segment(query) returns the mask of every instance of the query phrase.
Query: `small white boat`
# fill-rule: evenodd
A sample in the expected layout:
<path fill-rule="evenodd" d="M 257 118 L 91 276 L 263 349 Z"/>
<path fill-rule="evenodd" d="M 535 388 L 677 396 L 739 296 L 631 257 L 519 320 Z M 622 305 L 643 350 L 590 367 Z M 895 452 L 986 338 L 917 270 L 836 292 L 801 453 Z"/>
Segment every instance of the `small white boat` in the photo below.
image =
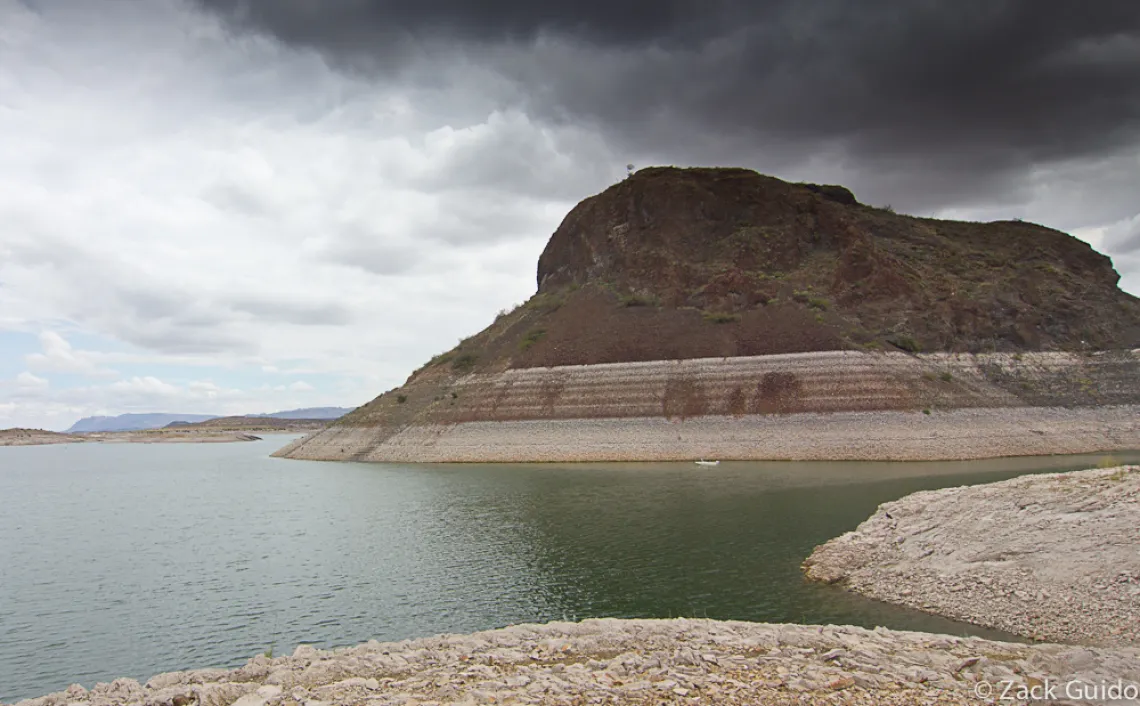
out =
<path fill-rule="evenodd" d="M 710 461 L 704 460 L 695 461 L 696 465 L 705 466 L 717 466 L 720 461 L 716 460 Z"/>

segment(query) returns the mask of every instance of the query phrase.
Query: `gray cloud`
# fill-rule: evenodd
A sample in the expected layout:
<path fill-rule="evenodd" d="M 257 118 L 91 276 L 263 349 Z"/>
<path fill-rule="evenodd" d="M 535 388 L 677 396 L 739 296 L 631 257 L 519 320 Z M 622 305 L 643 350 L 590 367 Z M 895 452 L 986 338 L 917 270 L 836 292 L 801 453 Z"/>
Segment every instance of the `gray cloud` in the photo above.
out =
<path fill-rule="evenodd" d="M 250 314 L 265 322 L 284 323 L 306 326 L 340 326 L 350 324 L 354 319 L 353 313 L 345 306 L 333 303 L 307 302 L 300 302 L 277 299 L 247 297 L 233 300 L 229 304 L 234 310 Z"/>
<path fill-rule="evenodd" d="M 1140 6 L 1130 0 L 1108 0 L 1079 8 L 1062 0 L 997 0 L 985 3 L 822 0 L 810 3 L 694 0 L 530 3 L 504 0 L 490 3 L 333 0 L 317 5 L 296 0 L 198 0 L 238 26 L 268 32 L 287 43 L 315 48 L 335 60 L 358 65 L 367 56 L 381 61 L 380 73 L 417 64 L 475 61 L 516 82 L 527 111 L 546 120 L 594 125 L 625 153 L 690 163 L 741 162 L 772 170 L 792 168 L 810 155 L 830 152 L 840 160 L 859 164 L 863 173 L 889 170 L 904 177 L 884 181 L 898 201 L 929 209 L 990 193 L 1032 165 L 1105 153 L 1140 138 Z M 460 42 L 459 55 L 440 49 L 448 39 Z"/>
<path fill-rule="evenodd" d="M 435 36 L 477 41 L 527 41 L 544 32 L 568 35 L 602 45 L 625 45 L 668 40 L 681 45 L 716 35 L 742 14 L 754 19 L 772 13 L 788 1 L 754 3 L 754 8 L 729 0 L 638 0 L 618 2 L 607 0 L 580 0 L 576 2 L 535 3 L 524 0 L 494 0 L 472 3 L 465 0 L 437 0 L 429 3 L 412 0 L 343 0 L 338 2 L 314 3 L 303 0 L 200 0 L 202 5 L 218 11 L 242 26 L 268 29 L 286 41 L 336 47 L 337 51 L 391 54 L 408 46 L 393 46 L 393 40 L 413 41 Z M 375 45 L 378 38 L 387 40 L 383 46 Z"/>
<path fill-rule="evenodd" d="M 1108 228 L 1104 236 L 1104 250 L 1112 255 L 1123 255 L 1140 256 L 1140 215 L 1120 222 Z"/>
<path fill-rule="evenodd" d="M 424 360 L 533 292 L 533 264 L 549 235 L 573 204 L 623 177 L 625 164 L 737 164 L 791 179 L 847 184 L 865 201 L 907 211 L 977 220 L 1021 217 L 1075 232 L 1113 256 L 1127 289 L 1140 291 L 1136 193 L 1140 193 L 1139 5 L 1113 0 L 1078 8 L 1052 0 L 941 1 L 586 0 L 582 2 L 347 0 L 141 0 L 0 2 L 0 328 L 33 333 L 58 330 L 94 337 L 75 351 L 46 351 L 27 360 L 29 375 L 113 369 L 157 395 L 148 366 L 182 360 L 234 370 L 245 363 L 334 374 L 345 392 L 393 387 Z M 50 401 L 74 416 L 79 397 Z"/>

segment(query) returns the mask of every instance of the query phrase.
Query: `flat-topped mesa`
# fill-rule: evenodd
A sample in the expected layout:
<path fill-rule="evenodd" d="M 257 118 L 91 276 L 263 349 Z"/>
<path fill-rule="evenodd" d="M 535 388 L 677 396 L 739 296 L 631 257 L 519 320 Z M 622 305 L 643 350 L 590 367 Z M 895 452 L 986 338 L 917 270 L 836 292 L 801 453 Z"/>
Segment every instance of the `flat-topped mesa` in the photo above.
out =
<path fill-rule="evenodd" d="M 574 207 L 554 233 L 538 262 L 538 291 L 528 301 L 417 370 L 406 383 L 279 454 L 296 457 L 380 460 L 581 460 L 690 457 L 707 451 L 720 457 L 763 458 L 776 452 L 799 458 L 803 451 L 749 446 L 764 416 L 827 412 L 914 412 L 959 409 L 1140 405 L 1140 300 L 1120 290 L 1110 259 L 1066 233 L 1019 221 L 969 223 L 910 217 L 860 203 L 844 187 L 794 184 L 743 169 L 645 168 Z M 636 421 L 727 417 L 731 426 L 668 449 L 632 447 L 603 437 L 654 436 Z M 1113 444 L 1097 434 L 1077 442 L 985 446 L 984 455 L 1100 450 Z M 468 425 L 604 419 L 608 425 L 516 429 L 509 454 L 502 438 Z M 966 438 L 939 458 L 967 452 Z M 883 457 L 905 457 L 909 451 L 884 447 Z"/>
<path fill-rule="evenodd" d="M 538 262 L 538 295 L 552 296 L 579 285 L 606 287 L 627 304 L 651 303 L 667 310 L 688 308 L 724 319 L 729 337 L 745 348 L 757 348 L 748 334 L 762 327 L 778 340 L 744 354 L 840 348 L 840 343 L 920 346 L 924 350 L 1074 350 L 1134 347 L 1140 343 L 1140 308 L 1136 299 L 1120 291 L 1111 261 L 1084 242 L 1056 230 L 1024 222 L 968 223 L 915 218 L 859 204 L 843 187 L 788 183 L 744 169 L 646 169 L 575 206 L 553 235 Z M 707 354 L 742 354 L 725 349 Z"/>

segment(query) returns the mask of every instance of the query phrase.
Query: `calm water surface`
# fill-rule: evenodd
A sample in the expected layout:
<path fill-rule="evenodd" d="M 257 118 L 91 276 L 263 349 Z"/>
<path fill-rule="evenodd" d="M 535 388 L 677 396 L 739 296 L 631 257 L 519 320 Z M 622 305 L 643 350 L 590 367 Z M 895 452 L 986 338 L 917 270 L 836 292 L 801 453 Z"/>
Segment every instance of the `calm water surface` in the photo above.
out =
<path fill-rule="evenodd" d="M 84 445 L 0 448 L 0 702 L 124 676 L 145 679 L 158 672 L 210 666 L 235 666 L 272 646 L 281 655 L 303 641 L 325 647 L 499 627 L 512 623 L 595 617 L 704 617 L 782 622 L 839 623 L 1001 636 L 990 632 L 879 604 L 802 580 L 799 564 L 815 545 L 855 527 L 881 503 L 918 490 L 997 480 L 1027 472 L 1095 466 L 1098 456 L 949 463 L 725 463 L 707 470 L 690 464 L 410 466 L 300 462 L 268 458 L 285 437 L 244 444 Z M 1115 454 L 1122 460 L 1140 461 L 1136 454 Z"/>

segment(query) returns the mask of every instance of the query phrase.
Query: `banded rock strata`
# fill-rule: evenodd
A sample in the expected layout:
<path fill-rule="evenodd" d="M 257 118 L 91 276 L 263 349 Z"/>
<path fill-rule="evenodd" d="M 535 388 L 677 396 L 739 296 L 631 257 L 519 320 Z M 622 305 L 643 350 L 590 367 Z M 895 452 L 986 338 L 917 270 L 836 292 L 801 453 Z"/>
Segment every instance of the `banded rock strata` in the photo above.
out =
<path fill-rule="evenodd" d="M 321 431 L 286 446 L 276 454 L 288 458 L 371 461 L 467 462 L 686 460 L 702 457 L 726 459 L 809 459 L 922 460 L 1104 451 L 1140 447 L 1140 357 L 1134 352 L 1088 355 L 1061 352 L 987 355 L 837 352 L 521 369 L 451 378 L 425 379 L 385 395 Z"/>

